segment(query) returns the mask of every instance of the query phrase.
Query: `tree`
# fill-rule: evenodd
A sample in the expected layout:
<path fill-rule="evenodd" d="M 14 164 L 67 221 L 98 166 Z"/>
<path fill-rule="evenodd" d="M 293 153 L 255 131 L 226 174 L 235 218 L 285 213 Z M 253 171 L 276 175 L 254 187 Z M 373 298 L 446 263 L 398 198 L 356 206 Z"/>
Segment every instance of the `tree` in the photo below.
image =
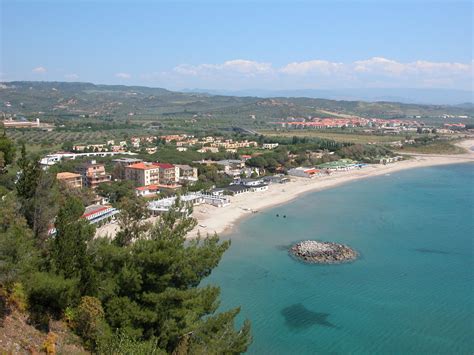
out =
<path fill-rule="evenodd" d="M 3 156 L 4 166 L 6 166 L 12 164 L 14 160 L 15 156 L 15 150 L 16 152 L 15 146 L 13 141 L 6 136 L 5 130 L 3 134 L 0 138 L 0 152 L 1 152 Z"/>
<path fill-rule="evenodd" d="M 117 245 L 122 246 L 130 245 L 130 243 L 136 240 L 150 229 L 149 223 L 143 221 L 150 215 L 146 205 L 146 202 L 142 199 L 133 195 L 132 198 L 123 199 L 119 206 L 118 224 L 120 229 L 115 238 L 114 241 Z"/>
<path fill-rule="evenodd" d="M 126 252 L 121 254 L 121 258 L 106 262 L 110 265 L 102 269 L 113 268 L 114 272 L 102 273 L 101 280 L 112 277 L 113 281 L 102 281 L 108 285 L 100 295 L 104 305 L 107 321 L 112 328 L 121 329 L 130 337 L 137 337 L 144 341 L 156 339 L 158 346 L 170 353 L 185 346 L 191 354 L 193 349 L 204 349 L 209 353 L 224 353 L 229 349 L 234 349 L 238 352 L 245 352 L 250 341 L 249 326 L 247 322 L 241 330 L 233 331 L 233 320 L 238 313 L 238 309 L 222 314 L 215 314 L 218 306 L 219 288 L 214 286 L 198 287 L 200 283 L 217 265 L 230 242 L 219 242 L 217 235 L 186 241 L 186 235 L 196 225 L 196 221 L 188 216 L 190 209 L 177 199 L 175 206 L 159 218 L 146 237 L 137 237 L 135 242 L 125 246 Z M 102 244 L 103 250 L 113 251 Z M 215 331 L 219 327 L 223 331 Z"/>
<path fill-rule="evenodd" d="M 31 230 L 27 227 L 26 221 L 19 211 L 19 206 L 13 194 L 10 193 L 3 198 L 0 205 L 0 287 L 4 287 L 8 290 L 15 282 L 21 281 L 24 276 L 29 274 L 35 270 L 39 261 L 37 252 L 35 248 L 33 234 Z"/>
<path fill-rule="evenodd" d="M 56 235 L 54 239 L 52 258 L 54 269 L 57 273 L 68 279 L 79 279 L 79 288 L 82 295 L 91 295 L 95 294 L 96 288 L 96 277 L 92 264 L 93 260 L 87 249 L 88 243 L 93 237 L 96 229 L 87 220 L 80 218 L 84 212 L 84 208 L 80 201 L 76 198 L 70 196 L 66 201 L 64 206 L 60 209 L 55 223 L 56 229 Z"/>
<path fill-rule="evenodd" d="M 108 198 L 111 203 L 115 203 L 119 202 L 126 197 L 127 198 L 132 198 L 135 196 L 134 189 L 135 186 L 133 182 L 129 180 L 123 180 L 125 181 L 120 181 L 108 183 L 103 183 L 99 185 L 97 189 L 97 193 L 101 196 Z"/>

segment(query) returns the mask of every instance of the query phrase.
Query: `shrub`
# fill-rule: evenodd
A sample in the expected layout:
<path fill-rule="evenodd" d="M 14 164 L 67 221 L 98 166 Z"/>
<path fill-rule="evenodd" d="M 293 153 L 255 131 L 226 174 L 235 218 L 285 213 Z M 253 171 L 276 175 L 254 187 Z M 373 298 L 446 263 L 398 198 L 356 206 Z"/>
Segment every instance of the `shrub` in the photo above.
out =
<path fill-rule="evenodd" d="M 104 318 L 105 314 L 100 300 L 94 297 L 84 296 L 76 310 L 74 316 L 74 321 L 76 332 L 81 336 L 88 346 L 95 347 L 99 338 L 107 329 Z"/>
<path fill-rule="evenodd" d="M 51 332 L 49 332 L 43 344 L 42 350 L 47 354 L 50 355 L 55 355 L 56 353 L 56 346 L 57 336 L 55 333 Z"/>
<path fill-rule="evenodd" d="M 48 330 L 49 317 L 59 318 L 59 317 L 68 305 L 72 304 L 76 286 L 76 280 L 71 279 L 67 280 L 60 276 L 54 274 L 42 272 L 36 272 L 31 278 L 27 286 L 28 301 L 30 314 L 30 319 L 34 325 L 44 330 Z"/>

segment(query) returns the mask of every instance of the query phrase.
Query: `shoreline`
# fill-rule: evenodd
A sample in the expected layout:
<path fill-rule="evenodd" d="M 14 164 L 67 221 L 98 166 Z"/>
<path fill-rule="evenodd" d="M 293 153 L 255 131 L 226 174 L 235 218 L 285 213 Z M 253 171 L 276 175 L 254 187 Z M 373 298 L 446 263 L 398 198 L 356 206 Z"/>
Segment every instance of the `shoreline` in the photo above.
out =
<path fill-rule="evenodd" d="M 285 184 L 275 184 L 269 185 L 268 191 L 247 193 L 231 197 L 231 205 L 224 207 L 215 207 L 208 205 L 195 206 L 192 216 L 197 219 L 198 225 L 188 234 L 188 238 L 196 238 L 199 232 L 201 236 L 215 233 L 222 237 L 228 235 L 243 219 L 253 215 L 252 210 L 258 212 L 287 203 L 306 193 L 320 191 L 354 181 L 367 178 L 389 174 L 404 170 L 433 166 L 466 163 L 474 163 L 474 151 L 470 150 L 474 145 L 474 138 L 456 144 L 466 150 L 465 154 L 448 155 L 434 154 L 409 154 L 411 159 L 385 165 L 370 165 L 361 169 L 334 173 L 328 176 L 318 177 L 312 179 L 292 177 L 291 181 Z"/>

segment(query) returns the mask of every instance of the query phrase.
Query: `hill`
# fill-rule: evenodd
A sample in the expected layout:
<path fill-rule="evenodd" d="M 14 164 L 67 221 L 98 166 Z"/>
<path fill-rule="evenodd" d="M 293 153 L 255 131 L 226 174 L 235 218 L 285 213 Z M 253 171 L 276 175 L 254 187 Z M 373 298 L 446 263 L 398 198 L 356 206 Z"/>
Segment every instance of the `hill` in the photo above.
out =
<path fill-rule="evenodd" d="M 42 115 L 46 118 L 98 117 L 102 118 L 123 119 L 149 120 L 153 121 L 162 118 L 184 117 L 205 115 L 231 121 L 238 121 L 244 124 L 252 125 L 253 120 L 248 117 L 254 117 L 261 122 L 265 122 L 288 117 L 327 116 L 343 114 L 367 117 L 392 118 L 412 118 L 419 115 L 426 121 L 444 121 L 443 115 L 453 116 L 454 121 L 467 121 L 462 116 L 474 117 L 474 109 L 472 105 L 431 105 L 409 104 L 382 101 L 378 102 L 335 100 L 301 97 L 275 97 L 269 98 L 215 95 L 205 93 L 177 92 L 164 89 L 139 86 L 105 85 L 98 85 L 90 83 L 58 82 L 28 82 L 19 81 L 0 83 L 0 99 L 3 104 L 1 111 L 4 115 L 13 114 L 28 117 Z"/>

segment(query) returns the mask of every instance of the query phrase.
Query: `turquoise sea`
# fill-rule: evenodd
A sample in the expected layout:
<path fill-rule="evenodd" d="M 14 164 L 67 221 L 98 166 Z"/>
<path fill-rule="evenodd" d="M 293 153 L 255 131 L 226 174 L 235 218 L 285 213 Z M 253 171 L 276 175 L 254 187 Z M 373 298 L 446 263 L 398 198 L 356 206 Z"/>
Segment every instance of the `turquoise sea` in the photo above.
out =
<path fill-rule="evenodd" d="M 474 220 L 474 163 L 409 170 L 355 182 L 332 189 L 306 195 L 293 202 L 257 214 L 243 221 L 231 235 L 232 245 L 219 266 L 206 281 L 221 286 L 223 310 L 240 305 L 243 317 L 251 320 L 254 340 L 249 350 L 250 354 L 378 353 L 447 354 L 472 354 L 474 350 L 474 262 L 473 254 Z M 289 244 L 306 239 L 345 242 L 360 252 L 362 258 L 351 264 L 321 266 L 303 264 L 289 257 L 287 251 Z"/>

